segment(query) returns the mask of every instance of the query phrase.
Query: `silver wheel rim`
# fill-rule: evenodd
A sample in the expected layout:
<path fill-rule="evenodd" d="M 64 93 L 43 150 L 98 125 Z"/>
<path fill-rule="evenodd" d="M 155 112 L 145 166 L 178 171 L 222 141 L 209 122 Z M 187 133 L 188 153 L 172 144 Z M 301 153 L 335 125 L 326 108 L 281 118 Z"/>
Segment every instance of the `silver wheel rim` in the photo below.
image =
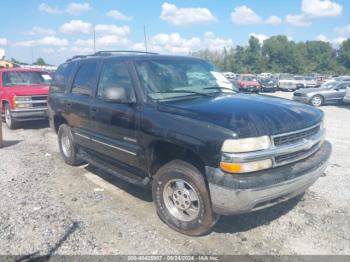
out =
<path fill-rule="evenodd" d="M 63 154 L 64 152 L 65 157 L 69 158 L 71 156 L 72 150 L 72 145 L 68 135 L 65 131 L 62 135 L 61 139 L 61 143 Z"/>
<path fill-rule="evenodd" d="M 5 120 L 7 125 L 10 126 L 11 126 L 12 122 L 10 110 L 8 109 L 6 109 L 5 112 Z"/>
<path fill-rule="evenodd" d="M 322 99 L 318 96 L 314 97 L 313 96 L 312 103 L 315 107 L 316 106 L 320 106 L 322 103 Z"/>
<path fill-rule="evenodd" d="M 175 179 L 168 181 L 164 188 L 163 195 L 164 202 L 170 214 L 179 220 L 184 221 L 191 221 L 197 218 L 199 213 L 199 198 L 197 193 L 191 185 L 185 181 L 181 179 Z"/>

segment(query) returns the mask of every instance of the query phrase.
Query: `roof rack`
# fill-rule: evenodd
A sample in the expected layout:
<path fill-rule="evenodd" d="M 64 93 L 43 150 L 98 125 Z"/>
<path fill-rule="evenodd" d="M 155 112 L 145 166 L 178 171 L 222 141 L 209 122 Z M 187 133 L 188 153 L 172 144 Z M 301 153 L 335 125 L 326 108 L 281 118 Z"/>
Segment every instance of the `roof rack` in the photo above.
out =
<path fill-rule="evenodd" d="M 92 55 L 110 55 L 114 53 L 125 53 L 142 54 L 146 54 L 157 55 L 158 53 L 151 52 L 139 51 L 122 50 L 118 50 L 116 51 L 113 50 L 109 51 L 99 51 Z"/>
<path fill-rule="evenodd" d="M 73 61 L 73 60 L 87 57 L 87 55 L 75 55 L 77 56 L 73 56 L 72 58 L 66 60 L 66 62 L 68 62 Z"/>
<path fill-rule="evenodd" d="M 121 53 L 129 54 L 127 53 L 136 54 L 143 54 L 158 55 L 158 53 L 151 52 L 135 51 L 127 51 L 129 50 L 121 51 L 115 51 L 111 50 L 113 51 L 99 51 L 93 54 L 87 55 L 78 55 L 74 56 L 71 58 L 66 60 L 66 62 L 69 62 L 78 59 L 94 56 L 111 55 L 114 53 L 119 54 L 117 53 L 123 54 Z"/>

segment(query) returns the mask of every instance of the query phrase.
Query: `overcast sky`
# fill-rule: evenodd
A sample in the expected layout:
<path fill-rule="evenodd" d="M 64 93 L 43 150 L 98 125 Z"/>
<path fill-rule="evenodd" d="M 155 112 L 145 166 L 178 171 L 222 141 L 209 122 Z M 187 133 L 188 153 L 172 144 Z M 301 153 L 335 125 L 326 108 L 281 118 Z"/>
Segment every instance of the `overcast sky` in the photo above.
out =
<path fill-rule="evenodd" d="M 250 35 L 254 35 L 262 41 L 271 35 L 284 34 L 294 41 L 317 40 L 328 41 L 336 46 L 350 36 L 350 0 L 344 0 L 225 0 L 171 0 L 167 1 L 153 0 L 98 0 L 84 1 L 50 0 L 45 1 L 31 0 L 13 0 L 1 2 L 0 48 L 5 49 L 7 57 L 13 57 L 21 61 L 31 62 L 32 58 L 44 57 L 48 63 L 59 64 L 72 55 L 89 53 L 93 52 L 93 26 L 95 26 L 97 50 L 144 50 L 143 26 L 146 25 L 149 50 L 163 53 L 186 54 L 191 51 L 207 48 L 216 50 L 237 45 L 246 45 Z"/>

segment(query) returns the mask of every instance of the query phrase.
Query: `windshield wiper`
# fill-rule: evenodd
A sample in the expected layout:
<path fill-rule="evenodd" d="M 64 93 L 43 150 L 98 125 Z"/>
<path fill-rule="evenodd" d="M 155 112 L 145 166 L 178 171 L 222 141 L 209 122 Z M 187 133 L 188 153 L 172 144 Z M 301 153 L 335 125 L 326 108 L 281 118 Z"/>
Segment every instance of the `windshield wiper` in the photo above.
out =
<path fill-rule="evenodd" d="M 233 89 L 226 87 L 207 87 L 202 89 L 209 90 L 228 90 L 234 93 L 236 93 L 238 92 Z"/>
<path fill-rule="evenodd" d="M 169 90 L 165 91 L 159 91 L 155 93 L 185 93 L 198 95 L 205 96 L 210 96 L 209 94 L 205 93 L 198 92 L 194 91 L 186 90 Z"/>

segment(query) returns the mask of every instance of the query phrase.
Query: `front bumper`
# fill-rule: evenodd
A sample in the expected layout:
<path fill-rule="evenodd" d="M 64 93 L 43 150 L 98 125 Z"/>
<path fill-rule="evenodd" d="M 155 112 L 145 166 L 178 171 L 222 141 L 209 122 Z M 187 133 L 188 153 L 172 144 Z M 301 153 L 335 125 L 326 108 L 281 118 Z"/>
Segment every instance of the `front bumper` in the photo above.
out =
<path fill-rule="evenodd" d="M 304 103 L 309 103 L 310 99 L 310 98 L 303 96 L 293 96 L 293 100 L 296 101 Z"/>
<path fill-rule="evenodd" d="M 280 84 L 279 87 L 279 89 L 286 90 L 295 90 L 297 89 L 297 85 L 293 84 L 285 85 L 287 84 Z"/>
<path fill-rule="evenodd" d="M 241 86 L 240 89 L 241 91 L 246 92 L 258 92 L 260 91 L 260 87 L 258 86 Z"/>
<path fill-rule="evenodd" d="M 292 198 L 306 191 L 318 178 L 325 170 L 332 150 L 331 144 L 326 141 L 318 151 L 308 158 L 295 163 L 267 170 L 239 175 L 226 173 L 218 168 L 206 167 L 206 174 L 209 185 L 210 194 L 214 212 L 218 214 L 226 215 L 250 212 L 268 207 Z"/>
<path fill-rule="evenodd" d="M 17 121 L 27 121 L 38 120 L 47 119 L 48 117 L 48 112 L 47 108 L 34 108 L 32 109 L 17 109 L 11 110 L 11 116 Z"/>

